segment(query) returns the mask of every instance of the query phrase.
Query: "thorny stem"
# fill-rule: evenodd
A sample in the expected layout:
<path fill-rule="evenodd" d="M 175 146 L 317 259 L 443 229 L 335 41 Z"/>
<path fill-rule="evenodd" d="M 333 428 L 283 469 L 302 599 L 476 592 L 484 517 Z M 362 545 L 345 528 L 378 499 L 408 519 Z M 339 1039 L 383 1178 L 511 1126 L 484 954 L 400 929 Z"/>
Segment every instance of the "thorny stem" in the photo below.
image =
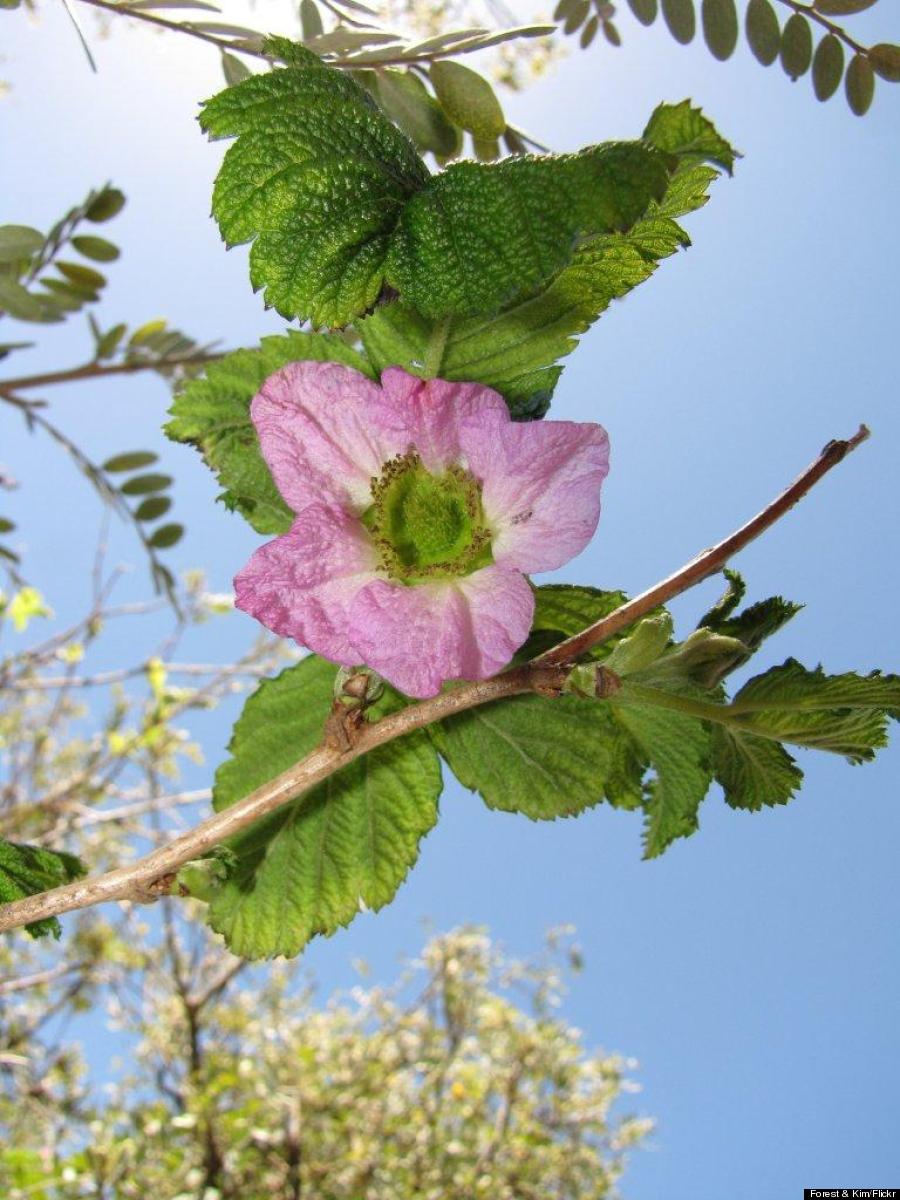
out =
<path fill-rule="evenodd" d="M 733 534 L 702 553 L 660 583 L 566 641 L 528 663 L 484 681 L 464 684 L 435 697 L 409 706 L 374 723 L 364 724 L 343 748 L 324 742 L 306 757 L 240 801 L 139 860 L 96 877 L 80 880 L 0 907 L 0 932 L 41 919 L 111 900 L 152 900 L 173 890 L 177 869 L 206 853 L 371 750 L 394 739 L 471 708 L 523 693 L 552 694 L 559 691 L 572 665 L 580 656 L 657 607 L 722 569 L 733 556 L 788 512 L 816 483 L 870 435 L 863 424 L 850 440 L 829 442 L 818 457 L 778 498 Z"/>

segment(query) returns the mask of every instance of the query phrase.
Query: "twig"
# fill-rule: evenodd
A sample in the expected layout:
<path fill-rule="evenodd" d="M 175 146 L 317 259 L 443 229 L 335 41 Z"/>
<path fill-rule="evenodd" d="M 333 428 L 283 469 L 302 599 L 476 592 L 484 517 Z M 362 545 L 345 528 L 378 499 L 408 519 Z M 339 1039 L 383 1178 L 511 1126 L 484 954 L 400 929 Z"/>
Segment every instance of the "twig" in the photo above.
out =
<path fill-rule="evenodd" d="M 0 931 L 110 900 L 152 900 L 171 891 L 179 867 L 201 856 L 380 745 L 474 707 L 528 692 L 547 694 L 559 689 L 575 659 L 633 622 L 721 569 L 732 556 L 788 512 L 819 480 L 868 437 L 868 429 L 862 425 L 850 440 L 830 442 L 815 461 L 775 500 L 734 534 L 702 553 L 662 582 L 576 635 L 528 663 L 484 681 L 465 684 L 440 695 L 405 708 L 361 728 L 353 743 L 343 750 L 325 744 L 241 800 L 138 861 L 93 878 L 77 881 L 0 907 Z"/>
<path fill-rule="evenodd" d="M 823 476 L 868 438 L 870 430 L 862 424 L 853 437 L 845 441 L 832 441 L 825 446 L 817 459 L 777 498 L 750 521 L 721 542 L 707 549 L 676 572 L 576 635 L 557 645 L 537 658 L 535 662 L 549 664 L 573 662 L 594 646 L 602 643 L 646 614 L 722 570 L 731 558 L 759 536 L 802 499 Z"/>
<path fill-rule="evenodd" d="M 188 355 L 165 357 L 154 361 L 127 363 L 109 365 L 93 362 L 75 368 L 0 381 L 0 392 L 4 393 L 87 379 L 126 374 L 175 366 L 205 363 L 219 360 L 226 352 L 217 353 L 196 353 Z"/>
<path fill-rule="evenodd" d="M 797 13 L 816 22 L 834 36 L 841 40 L 858 54 L 866 55 L 868 51 L 864 46 L 857 42 L 841 27 L 816 10 L 813 5 L 800 2 L 800 0 L 778 0 Z"/>

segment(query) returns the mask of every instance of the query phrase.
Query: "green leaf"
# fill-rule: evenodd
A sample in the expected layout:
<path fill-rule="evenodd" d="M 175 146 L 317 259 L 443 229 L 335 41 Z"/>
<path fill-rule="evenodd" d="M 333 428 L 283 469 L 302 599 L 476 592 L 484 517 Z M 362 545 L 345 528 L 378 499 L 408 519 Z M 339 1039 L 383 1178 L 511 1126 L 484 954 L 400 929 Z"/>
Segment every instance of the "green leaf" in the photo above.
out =
<path fill-rule="evenodd" d="M 813 44 L 810 24 L 804 16 L 796 12 L 788 19 L 783 31 L 780 52 L 782 67 L 791 78 L 795 80 L 807 72 L 811 65 Z"/>
<path fill-rule="evenodd" d="M 223 50 L 221 54 L 221 63 L 223 74 L 227 84 L 231 86 L 241 82 L 252 74 L 249 68 L 236 56 Z"/>
<path fill-rule="evenodd" d="M 438 373 L 445 379 L 483 382 L 502 392 L 516 418 L 527 419 L 544 414 L 562 368 L 552 364 L 576 347 L 578 338 L 611 303 L 651 276 L 659 261 L 691 243 L 687 235 L 674 219 L 707 203 L 709 185 L 718 175 L 712 168 L 689 162 L 671 176 L 664 196 L 628 233 L 603 235 L 584 242 L 576 251 L 572 262 L 541 293 L 521 300 L 492 317 L 456 318 L 449 327 Z M 384 305 L 359 325 L 369 358 L 377 370 L 393 364 L 421 374 L 435 325 L 407 304 Z M 727 160 L 729 147 L 694 119 L 689 104 L 675 106 L 672 120 L 663 109 L 654 114 L 652 134 L 665 139 L 677 154 L 686 136 L 688 152 L 701 153 L 705 142 L 712 153 Z"/>
<path fill-rule="evenodd" d="M 184 526 L 177 523 L 171 523 L 159 527 L 149 539 L 149 545 L 155 549 L 165 549 L 174 545 L 182 538 L 184 531 Z"/>
<path fill-rule="evenodd" d="M 429 75 L 438 100 L 449 120 L 480 138 L 496 138 L 503 134 L 507 124 L 502 109 L 489 82 L 473 70 L 453 60 L 441 59 L 431 65 Z"/>
<path fill-rule="evenodd" d="M 45 303 L 39 298 L 30 293 L 20 284 L 10 277 L 0 274 L 0 312 L 4 311 L 14 318 L 29 321 L 44 321 L 48 315 Z"/>
<path fill-rule="evenodd" d="M 55 265 L 57 269 L 63 275 L 72 283 L 88 292 L 95 293 L 104 287 L 107 281 L 101 273 L 81 264 L 64 261 L 57 261 Z"/>
<path fill-rule="evenodd" d="M 628 0 L 629 6 L 633 14 L 639 22 L 646 26 L 650 26 L 656 19 L 658 12 L 658 0 Z"/>
<path fill-rule="evenodd" d="M 868 52 L 868 60 L 875 73 L 884 80 L 891 82 L 900 82 L 900 46 L 888 43 L 880 43 L 871 47 Z"/>
<path fill-rule="evenodd" d="M 745 33 L 752 53 L 762 65 L 769 66 L 778 58 L 781 47 L 781 29 L 777 15 L 769 0 L 749 0 L 745 20 Z"/>
<path fill-rule="evenodd" d="M 456 154 L 458 133 L 437 102 L 430 94 L 421 79 L 411 72 L 386 69 L 377 74 L 377 97 L 384 111 L 423 152 L 431 152 L 440 157 L 448 157 Z"/>
<path fill-rule="evenodd" d="M 330 934 L 356 917 L 362 906 L 376 910 L 389 902 L 417 858 L 420 839 L 436 824 L 441 783 L 440 762 L 425 733 L 418 731 L 370 752 L 228 843 L 237 861 L 226 882 L 214 885 L 208 919 L 234 952 L 250 959 L 297 954 L 315 934 Z M 226 808 L 302 758 L 319 744 L 332 701 L 335 667 L 313 656 L 264 682 L 248 701 L 236 725 L 230 746 L 231 756 L 217 771 L 213 801 L 217 810 Z M 390 690 L 374 709 L 377 717 L 402 703 Z"/>
<path fill-rule="evenodd" d="M 150 465 L 158 461 L 158 456 L 155 452 L 143 451 L 137 451 L 117 455 L 105 461 L 102 465 L 103 470 L 113 473 L 132 471 L 142 467 Z"/>
<path fill-rule="evenodd" d="M 134 496 L 162 491 L 169 487 L 173 481 L 171 476 L 159 473 L 149 473 L 131 478 L 121 486 L 120 491 L 125 495 Z"/>
<path fill-rule="evenodd" d="M 844 54 L 842 42 L 832 34 L 827 34 L 818 44 L 813 60 L 812 69 L 813 87 L 817 99 L 824 102 L 836 92 L 842 79 L 844 66 Z"/>
<path fill-rule="evenodd" d="M 693 0 L 661 0 L 663 16 L 670 33 L 681 44 L 688 44 L 693 40 L 696 30 L 696 17 Z"/>
<path fill-rule="evenodd" d="M 764 807 L 786 804 L 801 786 L 803 775 L 793 758 L 779 743 L 730 726 L 716 725 L 712 733 L 713 768 L 716 781 L 722 786 L 726 802 L 733 808 L 758 811 Z"/>
<path fill-rule="evenodd" d="M 43 247 L 44 241 L 44 235 L 34 228 L 22 225 L 1 225 L 0 230 L 0 262 L 7 263 L 29 258 Z"/>
<path fill-rule="evenodd" d="M 730 709 L 732 716 L 741 718 L 751 726 L 751 731 L 762 731 L 778 740 L 839 754 L 856 763 L 873 759 L 876 750 L 887 744 L 887 714 L 900 710 L 900 676 L 876 673 L 866 676 L 850 673 L 834 676 L 825 675 L 820 666 L 811 672 L 794 659 L 788 659 L 785 663 L 751 679 L 735 696 Z"/>
<path fill-rule="evenodd" d="M 535 588 L 535 612 L 532 630 L 558 633 L 557 641 L 573 636 L 602 618 L 612 613 L 628 600 L 622 591 L 605 591 L 583 586 L 563 584 L 550 584 Z M 599 653 L 608 654 L 612 642 L 605 644 Z"/>
<path fill-rule="evenodd" d="M 718 61 L 726 61 L 734 52 L 738 38 L 738 15 L 734 0 L 702 0 L 702 22 L 704 37 L 709 50 Z"/>
<path fill-rule="evenodd" d="M 677 838 L 688 836 L 698 828 L 698 809 L 712 782 L 711 753 L 711 735 L 702 722 L 692 717 L 646 703 L 629 691 L 629 684 L 626 680 L 614 698 L 613 706 L 616 720 L 628 731 L 655 775 L 648 787 L 648 796 L 644 804 L 646 818 L 644 836 L 645 859 L 658 856 Z"/>
<path fill-rule="evenodd" d="M 673 629 L 672 620 L 668 613 L 662 613 L 656 616 L 643 619 L 621 639 L 605 660 L 605 664 L 618 675 L 625 676 L 641 671 L 653 664 L 663 653 L 671 642 Z"/>
<path fill-rule="evenodd" d="M 873 7 L 877 0 L 814 0 L 814 6 L 817 11 L 826 16 L 837 16 L 852 15 Z"/>
<path fill-rule="evenodd" d="M 172 506 L 172 497 L 161 495 L 152 495 L 143 500 L 138 506 L 134 513 L 135 518 L 142 521 L 152 521 L 166 513 Z"/>
<path fill-rule="evenodd" d="M 699 109 L 686 100 L 678 104 L 660 104 L 654 112 L 644 131 L 644 138 L 661 150 L 677 156 L 681 162 L 709 162 L 719 165 L 731 175 L 737 155 L 733 147 L 720 135 L 713 124 Z"/>
<path fill-rule="evenodd" d="M 279 494 L 261 454 L 249 411 L 251 400 L 269 375 L 291 362 L 306 360 L 341 362 L 371 376 L 371 370 L 364 358 L 339 336 L 292 331 L 286 335 L 263 338 L 259 349 L 236 351 L 209 365 L 204 376 L 185 382 L 170 410 L 172 418 L 164 429 L 171 440 L 195 445 L 226 491 L 224 499 L 229 507 L 240 512 L 256 531 L 265 534 L 285 533 L 290 527 L 294 515 Z"/>
<path fill-rule="evenodd" d="M 603 800 L 605 782 L 613 771 L 612 743 L 616 732 L 608 710 L 600 704 L 569 696 L 550 699 L 534 696 L 521 696 L 467 711 L 429 728 L 435 743 L 461 785 L 479 793 L 489 808 L 521 813 L 536 821 L 574 815 Z"/>
<path fill-rule="evenodd" d="M 313 0 L 301 0 L 300 9 L 301 28 L 304 41 L 320 36 L 324 31 L 320 14 L 317 6 Z"/>
<path fill-rule="evenodd" d="M 85 212 L 87 219 L 95 223 L 103 223 L 117 215 L 125 205 L 126 200 L 124 194 L 117 188 L 106 186 L 89 200 Z"/>
<path fill-rule="evenodd" d="M 571 261 L 579 237 L 628 229 L 646 213 L 652 201 L 662 199 L 669 179 L 666 159 L 652 148 L 638 143 L 611 143 L 569 155 L 513 158 L 490 164 L 466 162 L 452 164 L 407 202 L 392 240 L 385 271 L 387 282 L 426 317 L 489 314 L 540 288 Z"/>
<path fill-rule="evenodd" d="M 43 847 L 10 842 L 0 839 L 0 903 L 10 903 L 28 896 L 35 895 L 71 881 L 84 875 L 86 871 L 80 860 L 71 854 L 49 850 Z M 35 938 L 49 934 L 58 939 L 62 931 L 59 922 L 55 917 L 38 920 L 24 927 Z"/>
<path fill-rule="evenodd" d="M 238 140 L 227 152 L 213 192 L 213 212 L 228 246 L 254 240 L 249 259 L 253 287 L 265 289 L 265 300 L 287 316 L 308 316 L 317 324 L 342 324 L 374 305 L 383 286 L 385 260 L 392 232 L 406 199 L 428 180 L 428 171 L 408 139 L 380 112 L 366 92 L 347 76 L 323 66 L 314 55 L 294 46 L 291 53 L 298 66 L 251 77 L 225 90 L 204 105 L 200 120 L 205 131 L 216 138 L 237 136 Z"/>
<path fill-rule="evenodd" d="M 698 631 L 707 630 L 729 639 L 734 639 L 739 644 L 734 654 L 725 653 L 716 661 L 710 661 L 706 667 L 698 666 L 694 676 L 698 682 L 712 688 L 755 653 L 766 639 L 776 633 L 802 609 L 802 605 L 776 596 L 757 602 L 735 615 L 733 611 L 743 596 L 745 588 L 742 578 L 735 572 L 725 571 L 730 586 L 716 606 L 701 618 Z"/>
<path fill-rule="evenodd" d="M 120 251 L 114 244 L 103 238 L 87 235 L 80 235 L 72 237 L 71 242 L 75 249 L 84 256 L 99 262 L 109 262 L 120 258 Z"/>
<path fill-rule="evenodd" d="M 852 112 L 858 116 L 864 116 L 870 107 L 874 96 L 875 84 L 875 74 L 867 58 L 857 52 L 851 60 L 845 76 L 845 93 Z"/>

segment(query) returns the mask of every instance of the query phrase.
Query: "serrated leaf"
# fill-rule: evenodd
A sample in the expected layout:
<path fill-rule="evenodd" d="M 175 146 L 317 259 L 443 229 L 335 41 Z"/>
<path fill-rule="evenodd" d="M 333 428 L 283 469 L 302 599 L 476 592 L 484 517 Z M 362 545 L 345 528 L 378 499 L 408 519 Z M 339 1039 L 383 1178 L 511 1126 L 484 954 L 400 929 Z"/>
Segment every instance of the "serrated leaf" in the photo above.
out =
<path fill-rule="evenodd" d="M 90 235 L 78 235 L 71 238 L 71 243 L 78 252 L 94 261 L 103 262 L 110 262 L 120 258 L 120 251 L 114 244 L 105 239 Z"/>
<path fill-rule="evenodd" d="M 533 630 L 556 631 L 560 636 L 557 640 L 573 636 L 597 621 L 613 612 L 628 600 L 626 594 L 620 591 L 607 591 L 579 585 L 551 584 L 535 588 L 535 612 L 533 620 Z M 610 643 L 607 643 L 602 652 L 608 653 Z"/>
<path fill-rule="evenodd" d="M 9 263 L 29 258 L 43 247 L 44 241 L 44 235 L 34 228 L 22 225 L 0 225 L 0 262 Z"/>
<path fill-rule="evenodd" d="M 640 23 L 646 26 L 650 26 L 656 19 L 658 12 L 658 0 L 628 0 L 629 7 L 636 18 Z"/>
<path fill-rule="evenodd" d="M 135 451 L 121 454 L 111 457 L 102 464 L 103 470 L 113 473 L 132 471 L 152 464 L 158 461 L 158 456 L 155 452 L 143 451 Z"/>
<path fill-rule="evenodd" d="M 305 360 L 340 362 L 371 375 L 371 370 L 365 359 L 339 336 L 290 331 L 286 336 L 265 337 L 257 350 L 238 350 L 207 366 L 204 376 L 186 382 L 174 401 L 166 431 L 170 439 L 195 445 L 226 491 L 226 504 L 240 512 L 257 531 L 264 534 L 286 533 L 294 518 L 277 490 L 262 456 L 249 413 L 250 401 L 270 374 L 291 362 Z"/>
<path fill-rule="evenodd" d="M 429 73 L 438 101 L 451 122 L 469 131 L 479 138 L 497 138 L 505 131 L 506 123 L 502 108 L 489 82 L 482 76 L 470 68 L 451 60 L 438 60 L 432 64 Z"/>
<path fill-rule="evenodd" d="M 252 959 L 297 954 L 315 934 L 329 934 L 351 921 L 363 906 L 376 910 L 390 901 L 418 856 L 419 841 L 435 824 L 441 779 L 439 759 L 424 732 L 417 731 L 369 753 L 228 843 L 237 860 L 225 883 L 213 884 L 208 920 L 224 937 L 233 952 Z M 221 811 L 312 751 L 319 742 L 332 701 L 335 667 L 313 655 L 262 684 L 247 702 L 233 732 L 230 757 L 217 771 L 213 804 Z M 381 715 L 402 703 L 389 692 L 375 710 Z"/>
<path fill-rule="evenodd" d="M 844 79 L 846 96 L 852 112 L 858 116 L 864 116 L 870 107 L 874 96 L 875 84 L 875 75 L 867 58 L 857 53 L 851 60 Z"/>
<path fill-rule="evenodd" d="M 696 15 L 693 0 L 661 0 L 662 13 L 667 26 L 671 34 L 679 43 L 684 45 L 688 44 L 693 40 L 696 30 Z"/>
<path fill-rule="evenodd" d="M 439 372 L 442 378 L 484 382 L 505 396 L 515 418 L 528 419 L 544 415 L 561 369 L 553 363 L 574 349 L 578 339 L 609 305 L 652 275 L 658 262 L 691 242 L 674 218 L 706 204 L 709 186 L 718 172 L 700 164 L 683 166 L 670 178 L 664 199 L 627 233 L 605 235 L 588 240 L 577 249 L 572 262 L 544 291 L 510 306 L 493 317 L 458 318 L 450 324 Z M 421 373 L 434 324 L 403 303 L 381 307 L 359 327 L 368 355 L 377 370 L 393 364 Z"/>
<path fill-rule="evenodd" d="M 752 53 L 761 64 L 767 66 L 773 64 L 779 55 L 781 47 L 781 29 L 776 12 L 769 0 L 749 0 L 745 18 L 745 33 Z"/>
<path fill-rule="evenodd" d="M 738 38 L 738 15 L 734 0 L 703 0 L 701 13 L 704 37 L 709 50 L 718 61 L 726 61 L 734 52 Z"/>
<path fill-rule="evenodd" d="M 120 490 L 124 495 L 135 496 L 162 491 L 169 487 L 173 481 L 171 476 L 160 473 L 150 473 L 133 477 L 127 481 L 121 486 Z"/>
<path fill-rule="evenodd" d="M 733 147 L 720 135 L 713 124 L 699 109 L 686 100 L 678 104 L 660 104 L 653 113 L 644 132 L 644 138 L 663 151 L 676 155 L 681 162 L 711 162 L 722 167 L 731 175 L 737 155 Z"/>
<path fill-rule="evenodd" d="M 788 803 L 802 783 L 803 775 L 793 758 L 779 742 L 757 736 L 741 729 L 718 725 L 713 728 L 712 739 L 713 770 L 716 781 L 723 787 L 725 801 L 733 808 L 758 811 L 764 807 Z"/>
<path fill-rule="evenodd" d="M 873 759 L 876 749 L 886 746 L 887 714 L 900 708 L 900 676 L 876 673 L 866 676 L 851 673 L 827 677 L 820 667 L 810 671 L 792 658 L 785 663 L 751 679 L 735 696 L 731 706 L 731 715 L 745 720 L 756 731 L 762 730 L 779 740 L 843 755 L 855 763 Z"/>
<path fill-rule="evenodd" d="M 388 244 L 404 202 L 429 179 L 427 170 L 410 142 L 351 78 L 323 66 L 316 56 L 295 46 L 291 54 L 303 65 L 248 78 L 207 101 L 200 116 L 202 128 L 213 137 L 238 137 L 226 154 L 213 192 L 213 211 L 224 239 L 229 246 L 253 240 L 250 256 L 251 280 L 255 288 L 264 287 L 266 301 L 287 316 L 306 315 L 318 324 L 341 325 L 373 305 L 382 289 Z"/>
<path fill-rule="evenodd" d="M 836 92 L 843 76 L 844 62 L 844 54 L 842 42 L 832 34 L 828 34 L 819 41 L 813 60 L 812 73 L 814 92 L 818 100 L 824 102 Z"/>
<path fill-rule="evenodd" d="M 645 802 L 644 858 L 658 857 L 676 838 L 688 836 L 697 829 L 699 805 L 705 797 L 712 781 L 711 756 L 711 735 L 702 722 L 693 717 L 645 703 L 631 691 L 626 680 L 612 702 L 615 718 L 639 746 L 647 763 L 653 768 L 655 776 L 650 784 Z"/>
<path fill-rule="evenodd" d="M 809 70 L 812 58 L 813 47 L 812 32 L 809 22 L 803 15 L 795 12 L 787 21 L 783 31 L 780 51 L 781 63 L 784 70 L 794 81 Z"/>
<path fill-rule="evenodd" d="M 71 854 L 49 850 L 43 847 L 15 843 L 0 839 L 0 903 L 8 903 L 49 890 L 83 876 L 86 872 L 84 866 L 78 858 Z M 55 917 L 36 921 L 24 926 L 34 938 L 50 934 L 58 939 L 61 932 L 59 921 Z"/>
<path fill-rule="evenodd" d="M 900 46 L 887 43 L 878 43 L 870 48 L 867 55 L 869 63 L 876 74 L 883 79 L 890 82 L 900 82 Z"/>

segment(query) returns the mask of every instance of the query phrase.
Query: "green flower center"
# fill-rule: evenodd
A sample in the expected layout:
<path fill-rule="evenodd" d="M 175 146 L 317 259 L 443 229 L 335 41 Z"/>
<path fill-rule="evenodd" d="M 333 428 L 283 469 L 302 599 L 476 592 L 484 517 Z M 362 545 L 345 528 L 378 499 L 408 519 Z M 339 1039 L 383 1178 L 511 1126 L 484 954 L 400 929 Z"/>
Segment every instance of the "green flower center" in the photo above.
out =
<path fill-rule="evenodd" d="M 454 465 L 441 475 L 432 474 L 423 466 L 415 449 L 384 464 L 381 475 L 372 480 L 373 503 L 362 517 L 381 553 L 382 567 L 391 578 L 406 583 L 464 576 L 492 561 L 489 532 L 484 523 L 480 485 L 466 470 Z"/>

